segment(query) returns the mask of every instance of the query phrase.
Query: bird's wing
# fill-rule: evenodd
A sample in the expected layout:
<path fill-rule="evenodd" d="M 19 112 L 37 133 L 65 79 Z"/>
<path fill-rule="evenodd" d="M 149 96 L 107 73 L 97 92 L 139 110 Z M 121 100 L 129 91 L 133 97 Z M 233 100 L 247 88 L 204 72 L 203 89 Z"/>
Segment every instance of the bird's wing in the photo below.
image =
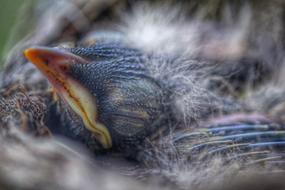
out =
<path fill-rule="evenodd" d="M 222 157 L 227 162 L 235 161 L 244 165 L 255 164 L 265 164 L 268 166 L 285 166 L 285 126 L 280 124 L 262 121 L 263 122 L 255 122 L 243 121 L 241 122 L 235 122 L 224 124 L 215 124 L 197 128 L 195 129 L 188 129 L 178 133 L 174 134 L 173 139 L 174 144 L 180 154 L 185 155 L 194 161 L 205 161 L 205 159 L 211 159 L 215 157 Z"/>

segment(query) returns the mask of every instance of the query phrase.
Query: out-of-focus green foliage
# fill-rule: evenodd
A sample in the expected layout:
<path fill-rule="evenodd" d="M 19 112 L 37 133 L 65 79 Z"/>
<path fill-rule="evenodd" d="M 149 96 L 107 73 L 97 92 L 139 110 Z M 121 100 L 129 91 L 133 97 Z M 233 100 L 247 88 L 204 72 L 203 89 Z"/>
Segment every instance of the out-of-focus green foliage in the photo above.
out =
<path fill-rule="evenodd" d="M 21 6 L 26 2 L 22 0 L 0 0 L 0 52 L 1 58 L 3 55 L 3 49 L 5 45 L 6 44 L 13 27 L 18 16 L 17 16 Z"/>
<path fill-rule="evenodd" d="M 0 64 L 1 62 L 0 67 L 2 65 L 4 56 L 11 47 L 13 45 L 24 36 L 27 34 L 27 29 L 28 31 L 29 26 L 25 25 L 27 24 L 27 19 L 33 20 L 32 19 L 34 18 L 28 18 L 24 15 L 23 14 L 27 13 L 27 9 L 33 5 L 34 0 L 0 0 Z"/>

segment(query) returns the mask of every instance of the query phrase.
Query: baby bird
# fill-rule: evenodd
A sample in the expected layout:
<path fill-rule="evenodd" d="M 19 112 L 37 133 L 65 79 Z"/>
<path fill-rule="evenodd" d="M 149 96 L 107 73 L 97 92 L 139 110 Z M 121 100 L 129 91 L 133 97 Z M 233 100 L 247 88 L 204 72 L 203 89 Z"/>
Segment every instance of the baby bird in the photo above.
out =
<path fill-rule="evenodd" d="M 162 64 L 168 61 L 168 65 L 175 64 L 182 64 L 183 68 L 179 67 L 171 70 L 174 74 L 181 73 L 188 75 L 203 72 L 205 67 L 207 71 L 218 74 L 222 76 L 232 70 L 223 66 L 219 68 L 215 65 L 192 62 L 186 64 L 174 57 L 156 54 L 148 54 L 119 42 L 97 41 L 95 45 L 86 47 L 66 48 L 55 48 L 35 46 L 26 49 L 24 53 L 27 59 L 33 63 L 47 78 L 60 98 L 59 103 L 63 105 L 59 116 L 60 120 L 56 121 L 56 113 L 47 120 L 55 122 L 49 125 L 52 132 L 62 134 L 86 145 L 89 149 L 97 151 L 118 150 L 126 157 L 132 158 L 147 165 L 159 166 L 165 170 L 172 170 L 174 165 L 184 159 L 200 165 L 209 163 L 213 158 L 222 156 L 223 160 L 226 164 L 235 163 L 245 164 L 253 162 L 259 164 L 270 165 L 270 169 L 284 167 L 283 163 L 277 166 L 271 162 L 281 162 L 284 158 L 283 154 L 285 138 L 284 125 L 269 119 L 265 116 L 248 114 L 239 115 L 238 113 L 244 106 L 224 96 L 211 96 L 211 92 L 205 91 L 206 95 L 201 95 L 201 101 L 203 106 L 200 110 L 193 105 L 193 109 L 202 117 L 204 122 L 195 125 L 193 121 L 188 129 L 175 104 L 186 95 L 188 99 L 196 99 L 195 94 L 191 93 L 198 84 L 184 85 L 179 78 L 171 78 L 170 73 L 162 74 L 157 78 L 153 73 L 150 62 L 156 61 Z M 223 119 L 210 120 L 212 112 L 220 113 Z M 156 160 L 157 154 L 163 154 L 166 158 Z M 210 85 L 210 89 L 214 89 L 215 85 Z M 185 163 L 177 166 L 183 168 Z M 176 153 L 180 155 L 176 160 Z M 209 98 L 203 100 L 203 96 Z"/>

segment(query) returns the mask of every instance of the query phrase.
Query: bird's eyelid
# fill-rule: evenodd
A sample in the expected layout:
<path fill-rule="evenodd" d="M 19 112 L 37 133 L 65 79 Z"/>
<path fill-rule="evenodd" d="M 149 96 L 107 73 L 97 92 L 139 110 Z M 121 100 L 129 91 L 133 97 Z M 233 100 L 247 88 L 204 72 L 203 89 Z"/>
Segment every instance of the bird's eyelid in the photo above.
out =
<path fill-rule="evenodd" d="M 46 63 L 50 62 L 50 61 L 59 63 L 60 62 L 76 63 L 85 64 L 89 63 L 89 61 L 62 48 L 55 48 L 39 46 L 34 46 L 25 50 L 24 53 L 25 57 L 29 59 L 31 62 L 35 63 L 39 60 Z"/>

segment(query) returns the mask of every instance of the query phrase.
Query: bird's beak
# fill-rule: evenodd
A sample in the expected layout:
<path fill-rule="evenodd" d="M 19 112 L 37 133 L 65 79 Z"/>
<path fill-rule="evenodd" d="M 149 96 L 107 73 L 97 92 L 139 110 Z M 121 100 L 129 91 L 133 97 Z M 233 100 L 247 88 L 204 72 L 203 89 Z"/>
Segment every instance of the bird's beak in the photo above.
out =
<path fill-rule="evenodd" d="M 55 90 L 69 105 L 82 119 L 87 129 L 93 132 L 97 140 L 101 143 L 104 148 L 112 148 L 112 142 L 111 137 L 107 128 L 102 124 L 97 121 L 97 113 L 96 100 L 94 96 L 90 92 L 90 91 L 73 78 L 69 72 L 72 64 L 87 64 L 88 62 L 82 58 L 63 49 L 42 47 L 32 47 L 25 50 L 24 53 L 25 57 L 35 65 L 47 78 L 53 86 Z"/>

